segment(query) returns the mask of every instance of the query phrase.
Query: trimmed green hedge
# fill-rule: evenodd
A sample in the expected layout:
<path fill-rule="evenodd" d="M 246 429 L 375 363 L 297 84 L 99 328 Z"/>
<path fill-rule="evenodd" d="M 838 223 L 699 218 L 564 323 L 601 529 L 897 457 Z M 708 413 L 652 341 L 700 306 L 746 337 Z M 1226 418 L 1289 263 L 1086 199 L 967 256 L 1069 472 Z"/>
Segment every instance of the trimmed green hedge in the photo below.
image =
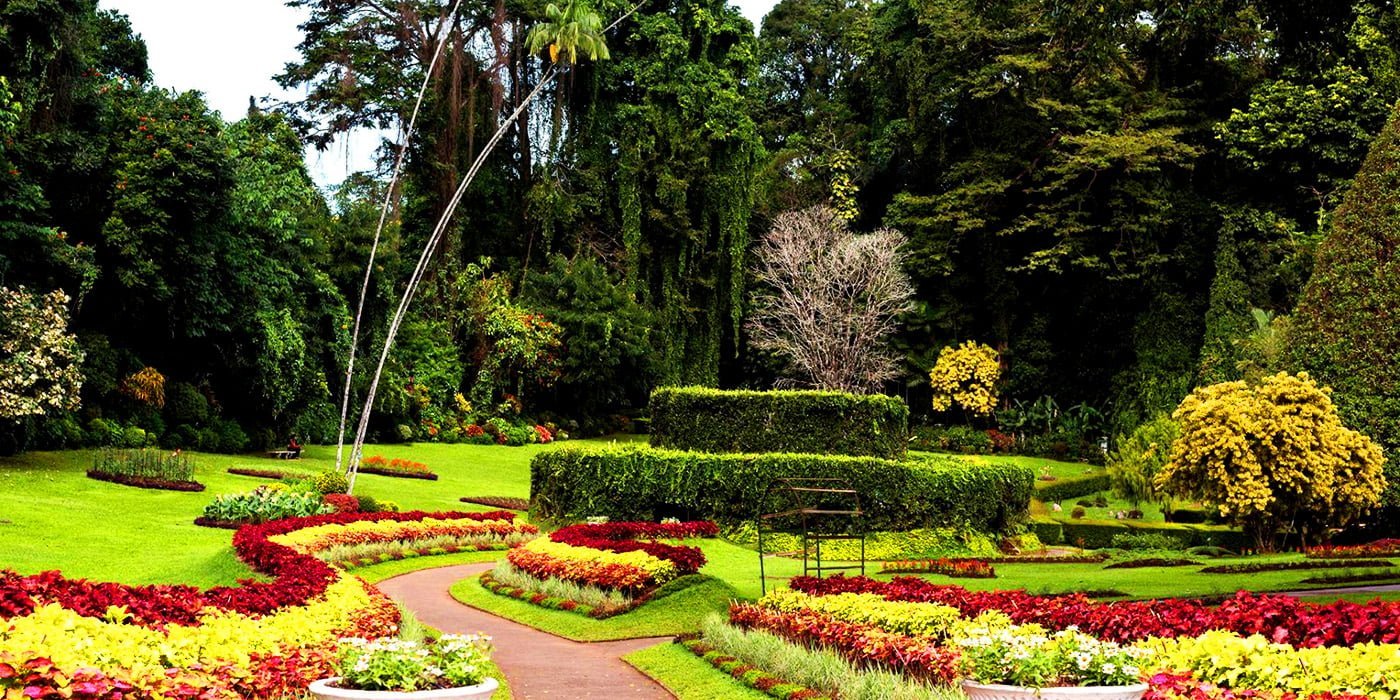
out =
<path fill-rule="evenodd" d="M 1038 481 L 1034 496 L 1038 499 L 1047 503 L 1077 498 L 1109 490 L 1111 486 L 1109 476 L 1105 473 L 1079 478 L 1060 479 L 1054 482 L 1044 482 Z"/>
<path fill-rule="evenodd" d="M 770 483 L 778 477 L 834 477 L 848 480 L 860 493 L 867 515 L 866 530 L 898 531 L 945 526 L 996 532 L 1025 519 L 1036 474 L 1028 467 L 999 464 L 981 464 L 950 457 L 899 462 L 874 458 L 793 454 L 715 454 L 663 450 L 631 445 L 572 446 L 536 454 L 531 465 L 531 516 L 537 520 L 576 520 L 591 516 L 606 516 L 615 520 L 651 520 L 659 517 L 708 518 L 727 524 L 751 523 L 760 510 L 762 497 Z"/>
<path fill-rule="evenodd" d="M 908 407 L 901 399 L 882 395 L 866 395 L 813 391 L 726 391 L 696 387 L 655 389 L 650 399 L 651 443 L 654 447 L 705 452 L 744 453 L 768 453 L 779 452 L 863 456 L 899 459 L 905 457 L 908 441 Z"/>
<path fill-rule="evenodd" d="M 1207 546 L 1222 547 L 1236 551 L 1256 546 L 1252 539 L 1240 531 L 1217 526 L 1195 525 L 1168 523 L 1150 523 L 1128 520 L 1086 520 L 1064 521 L 1039 518 L 1029 523 L 1029 527 L 1045 545 L 1072 545 L 1092 549 L 1112 547 L 1113 536 L 1128 533 L 1136 534 L 1159 533 L 1181 539 L 1186 547 Z"/>

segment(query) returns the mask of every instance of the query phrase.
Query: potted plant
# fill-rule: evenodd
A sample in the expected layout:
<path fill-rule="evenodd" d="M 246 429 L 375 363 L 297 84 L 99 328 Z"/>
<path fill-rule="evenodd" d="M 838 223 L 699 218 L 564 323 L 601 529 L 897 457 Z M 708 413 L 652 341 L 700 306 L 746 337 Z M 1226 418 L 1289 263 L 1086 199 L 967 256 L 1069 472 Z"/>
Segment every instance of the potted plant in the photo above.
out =
<path fill-rule="evenodd" d="M 497 680 L 486 676 L 485 670 L 491 649 L 489 637 L 472 635 L 443 635 L 434 642 L 417 642 L 391 638 L 371 640 L 353 638 L 341 640 L 338 664 L 340 675 L 314 682 L 309 689 L 312 695 L 323 700 L 444 700 L 489 699 L 498 687 Z"/>
<path fill-rule="evenodd" d="M 961 651 L 962 688 L 972 700 L 1006 700 L 1030 698 L 1089 700 L 1140 700 L 1149 686 L 1141 681 L 1143 663 L 1153 655 L 1149 650 L 1101 641 L 1072 629 L 1046 636 L 1038 627 L 1012 627 L 995 630 L 979 630 L 957 641 Z"/>

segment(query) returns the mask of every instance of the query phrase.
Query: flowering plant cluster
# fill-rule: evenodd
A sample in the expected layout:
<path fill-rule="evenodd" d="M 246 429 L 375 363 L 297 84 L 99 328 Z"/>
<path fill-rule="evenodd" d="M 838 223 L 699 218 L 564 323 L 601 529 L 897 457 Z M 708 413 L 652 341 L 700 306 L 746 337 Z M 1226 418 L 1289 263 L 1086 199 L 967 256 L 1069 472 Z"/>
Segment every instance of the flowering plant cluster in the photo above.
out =
<path fill-rule="evenodd" d="M 287 545 L 301 552 L 314 554 L 332 547 L 398 541 L 408 542 L 447 537 L 507 536 L 517 534 L 538 534 L 538 528 L 531 524 L 514 522 L 514 515 L 503 511 L 465 514 L 472 517 L 442 517 L 448 514 L 438 514 L 415 520 L 376 519 L 342 523 L 330 523 L 303 528 L 271 538 L 274 542 Z"/>
<path fill-rule="evenodd" d="M 358 498 L 352 495 L 344 494 L 325 494 L 322 498 L 324 503 L 332 508 L 334 513 L 354 513 L 359 511 L 360 507 Z"/>
<path fill-rule="evenodd" d="M 242 527 L 234 536 L 235 553 L 252 568 L 272 580 L 203 590 L 188 586 L 132 586 L 67 579 L 53 571 L 29 577 L 0 571 L 0 619 L 6 620 L 0 639 L 0 692 L 6 696 L 126 699 L 138 697 L 227 698 L 299 695 L 310 681 L 331 675 L 336 639 L 343 636 L 381 636 L 394 633 L 400 617 L 392 602 L 373 588 L 288 545 L 272 540 L 302 528 L 380 520 L 402 522 L 429 517 L 421 513 L 328 514 Z M 433 518 L 470 520 L 510 514 L 442 513 Z"/>
<path fill-rule="evenodd" d="M 823 700 L 831 697 L 809 687 L 785 681 L 781 678 L 749 664 L 744 663 L 736 657 L 724 654 L 700 640 L 689 640 L 682 643 L 685 648 L 723 672 L 750 687 L 771 696 L 788 700 Z"/>
<path fill-rule="evenodd" d="M 939 603 L 957 608 L 967 617 L 990 611 L 1002 611 L 1018 624 L 1039 624 L 1053 631 L 1075 626 L 1094 637 L 1120 643 L 1158 637 L 1199 636 L 1210 630 L 1224 630 L 1243 635 L 1259 634 L 1274 642 L 1303 647 L 1381 643 L 1400 643 L 1400 602 L 1376 601 L 1361 604 L 1342 601 L 1325 604 L 1307 603 L 1289 596 L 1240 592 L 1216 605 L 1189 599 L 1100 602 L 1082 595 L 1038 596 L 1019 591 L 972 592 L 957 586 L 934 584 L 919 578 L 899 577 L 885 583 L 864 577 L 837 576 L 824 579 L 798 577 L 790 583 L 794 588 L 817 596 L 848 592 L 873 593 L 890 600 Z"/>
<path fill-rule="evenodd" d="M 633 551 L 620 553 L 556 542 L 548 538 L 541 538 L 509 551 L 506 559 L 517 568 L 536 578 L 554 578 L 611 589 L 624 590 L 638 590 L 664 583 L 677 577 L 679 573 L 675 564 L 641 551 Z"/>
<path fill-rule="evenodd" d="M 560 529 L 550 535 L 550 540 L 570 545 L 620 553 L 639 551 L 674 564 L 681 574 L 695 573 L 706 562 L 703 553 L 696 547 L 666 544 L 655 540 L 712 537 L 718 535 L 718 527 L 711 521 L 663 523 L 625 522 L 574 525 Z"/>
<path fill-rule="evenodd" d="M 75 411 L 79 406 L 83 378 L 81 370 L 83 354 L 76 336 L 68 332 L 68 303 L 72 300 L 61 290 L 41 295 L 20 287 L 16 289 L 0 287 L 0 419 L 15 419 L 63 411 Z"/>
<path fill-rule="evenodd" d="M 799 645 L 827 648 L 844 656 L 857 665 L 882 667 L 937 684 L 950 684 L 957 676 L 958 655 L 956 651 L 927 638 L 916 637 L 884 631 L 873 625 L 840 621 L 818 612 L 803 610 L 785 612 L 750 604 L 734 603 L 730 610 L 730 623 L 745 629 L 759 629 Z"/>
<path fill-rule="evenodd" d="M 1394 538 L 1387 538 L 1364 544 L 1339 546 L 1321 546 L 1308 549 L 1306 553 L 1307 558 L 1328 559 L 1346 559 L 1376 557 L 1391 557 L 1400 556 L 1400 539 Z"/>
<path fill-rule="evenodd" d="M 961 656 L 960 669 L 968 678 L 977 682 L 1035 687 L 1074 686 L 1118 686 L 1138 683 L 1144 672 L 1142 664 L 1151 662 L 1153 654 L 1150 650 L 1101 641 L 1072 629 L 1046 635 L 1037 628 L 1010 627 L 997 630 L 981 629 L 969 630 L 967 635 L 956 640 Z"/>
<path fill-rule="evenodd" d="M 422 690 L 471 686 L 481 683 L 486 678 L 486 665 L 491 651 L 490 638 L 485 636 L 445 634 L 434 642 L 418 642 L 389 638 L 374 639 L 348 638 L 340 640 L 339 661 L 340 686 L 354 689 L 408 692 Z"/>
<path fill-rule="evenodd" d="M 995 569 L 985 561 L 973 559 L 923 559 L 919 560 L 883 561 L 881 568 L 882 573 L 905 573 L 938 574 L 956 578 L 995 578 Z"/>
<path fill-rule="evenodd" d="M 430 470 L 426 464 L 410 460 L 399 458 L 387 459 L 379 454 L 365 458 L 361 462 L 359 468 L 360 473 L 385 476 L 415 478 L 431 480 L 435 480 L 439 477 Z"/>

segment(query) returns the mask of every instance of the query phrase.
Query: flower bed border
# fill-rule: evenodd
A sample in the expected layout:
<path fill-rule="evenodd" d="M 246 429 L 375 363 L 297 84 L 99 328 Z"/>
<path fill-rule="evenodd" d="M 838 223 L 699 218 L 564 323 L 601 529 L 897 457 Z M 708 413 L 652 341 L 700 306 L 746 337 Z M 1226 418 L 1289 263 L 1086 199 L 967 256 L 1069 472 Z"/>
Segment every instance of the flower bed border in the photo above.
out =
<path fill-rule="evenodd" d="M 395 478 L 406 478 L 437 481 L 439 477 L 436 473 L 430 472 L 412 472 L 404 470 L 396 470 L 370 466 L 366 466 L 362 464 L 357 471 L 361 474 L 369 474 Z"/>
<path fill-rule="evenodd" d="M 88 478 L 99 481 L 145 489 L 164 490 L 183 492 L 202 492 L 206 488 L 204 484 L 194 481 L 178 481 L 112 474 L 90 469 L 86 474 Z"/>
<path fill-rule="evenodd" d="M 478 581 L 485 590 L 497 595 L 517 600 L 547 609 L 566 611 L 597 620 L 605 619 L 634 610 L 647 601 L 640 597 L 634 598 L 632 604 L 612 612 L 600 612 L 594 607 L 569 599 L 546 596 L 540 593 L 517 587 L 510 586 L 495 580 L 492 572 L 488 571 L 478 576 Z M 652 587 L 651 592 L 658 587 Z"/>
<path fill-rule="evenodd" d="M 284 480 L 291 476 L 295 475 L 275 469 L 267 469 L 252 467 L 231 467 L 226 470 L 229 474 L 249 477 L 276 480 Z"/>
<path fill-rule="evenodd" d="M 909 559 L 893 560 L 882 562 L 880 572 L 884 574 L 897 574 L 943 575 L 952 578 L 987 579 L 996 578 L 995 568 L 987 562 L 976 559 L 941 559 Z"/>
<path fill-rule="evenodd" d="M 1375 601 L 1364 603 L 1341 601 L 1323 604 L 1305 602 L 1289 596 L 1241 591 L 1220 601 L 1175 598 L 1139 601 L 1095 601 L 1079 593 L 1056 596 L 1033 595 L 1022 591 L 972 591 L 956 585 L 936 584 L 914 577 L 897 577 L 887 583 L 866 577 L 849 577 L 838 575 L 822 579 L 795 576 L 789 584 L 796 590 L 817 596 L 847 592 L 874 593 L 893 601 L 936 602 L 955 607 L 968 617 L 993 609 L 1006 613 L 1018 624 L 1036 623 L 1054 631 L 1073 626 L 1104 641 L 1129 642 L 1154 637 L 1198 636 L 1212 629 L 1246 635 L 1258 633 L 1278 643 L 1287 643 L 1296 647 L 1351 646 L 1367 642 L 1400 643 L 1400 602 Z"/>
<path fill-rule="evenodd" d="M 1237 574 L 1279 571 L 1360 568 L 1386 568 L 1395 566 L 1391 562 L 1378 559 L 1339 558 L 1335 559 L 1307 560 L 1296 562 L 1287 562 L 1228 564 L 1211 566 L 1201 569 L 1199 573 L 1216 574 Z"/>
<path fill-rule="evenodd" d="M 831 696 L 806 686 L 785 681 L 781 678 L 749 664 L 744 663 L 735 657 L 724 654 L 699 640 L 684 640 L 677 638 L 676 643 L 710 664 L 716 669 L 725 673 L 748 687 L 776 698 L 782 698 L 788 700 L 830 700 Z"/>
<path fill-rule="evenodd" d="M 218 520 L 201 516 L 195 519 L 194 522 L 197 526 L 211 528 L 233 530 L 237 530 L 245 526 L 255 524 L 251 523 Z"/>
<path fill-rule="evenodd" d="M 1124 569 L 1158 567 L 1169 567 L 1198 566 L 1202 562 L 1192 559 L 1180 558 L 1150 557 L 1148 558 L 1126 560 L 1105 565 L 1103 569 Z"/>
<path fill-rule="evenodd" d="M 204 590 L 188 585 L 153 585 L 137 586 L 66 578 L 56 570 L 25 577 L 12 571 L 0 570 L 0 620 L 27 615 L 44 603 L 54 603 L 85 617 L 103 618 L 111 606 L 126 606 L 132 624 L 156 628 L 172 625 L 196 625 L 207 607 L 249 615 L 264 615 L 287 607 L 301 605 L 323 594 L 340 576 L 339 570 L 311 555 L 301 553 L 288 546 L 270 541 L 271 537 L 314 526 L 372 520 L 416 521 L 428 518 L 514 521 L 515 514 L 502 511 L 433 513 L 415 511 L 404 513 L 342 513 L 291 518 L 240 527 L 233 537 L 234 552 L 250 569 L 273 579 L 267 582 L 244 580 L 239 585 L 216 587 Z"/>
<path fill-rule="evenodd" d="M 530 503 L 528 499 L 512 497 L 500 497 L 492 496 L 474 497 L 468 496 L 459 498 L 460 502 L 491 507 L 525 512 L 529 510 Z"/>

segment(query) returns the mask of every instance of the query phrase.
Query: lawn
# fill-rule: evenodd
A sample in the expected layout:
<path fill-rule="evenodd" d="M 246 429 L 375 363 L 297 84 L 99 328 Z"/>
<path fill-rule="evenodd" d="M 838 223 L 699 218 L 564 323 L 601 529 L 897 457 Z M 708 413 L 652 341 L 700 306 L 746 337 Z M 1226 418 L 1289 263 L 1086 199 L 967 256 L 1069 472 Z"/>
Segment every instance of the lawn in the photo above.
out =
<path fill-rule="evenodd" d="M 664 643 L 623 656 L 624 660 L 663 685 L 681 700 L 711 700 L 715 698 L 724 698 L 736 700 L 757 700 L 770 697 L 740 683 L 726 674 L 716 671 L 710 663 L 698 657 L 678 644 Z"/>
<path fill-rule="evenodd" d="M 204 493 L 188 493 L 141 489 L 91 480 L 84 476 L 94 454 L 90 451 L 36 452 L 0 461 L 0 565 L 27 574 L 55 568 L 70 576 L 134 584 L 183 583 L 205 586 L 230 584 L 252 574 L 234 555 L 230 545 L 231 531 L 197 527 L 192 522 L 214 495 L 249 490 L 267 480 L 226 474 L 230 466 L 248 466 L 311 473 L 333 466 L 335 447 L 308 447 L 300 461 L 276 461 L 257 455 L 194 454 L 196 479 L 208 486 Z M 425 463 L 441 477 L 436 481 L 361 475 L 355 492 L 395 501 L 404 509 L 447 510 L 486 510 L 457 500 L 464 495 L 528 497 L 530 456 L 550 446 L 516 447 L 423 444 L 367 447 L 366 454 L 408 458 Z"/>

